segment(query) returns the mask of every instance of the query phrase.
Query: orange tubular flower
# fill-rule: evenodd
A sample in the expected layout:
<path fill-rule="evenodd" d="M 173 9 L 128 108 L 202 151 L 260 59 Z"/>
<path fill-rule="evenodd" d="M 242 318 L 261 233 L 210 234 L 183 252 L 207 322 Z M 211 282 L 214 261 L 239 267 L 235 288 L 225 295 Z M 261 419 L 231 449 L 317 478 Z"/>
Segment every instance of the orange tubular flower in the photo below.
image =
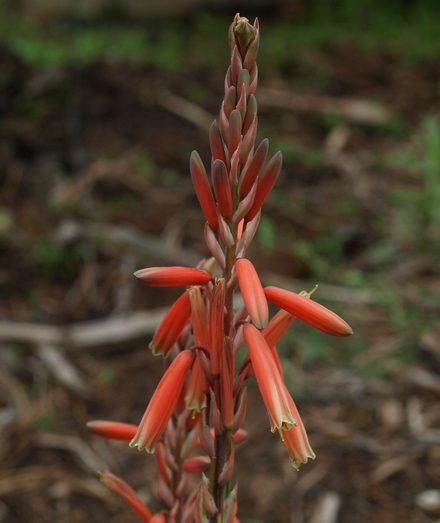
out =
<path fill-rule="evenodd" d="M 272 433 L 279 429 L 288 431 L 291 425 L 296 425 L 296 421 L 294 416 L 290 409 L 290 395 L 285 386 L 269 347 L 260 331 L 250 324 L 246 324 L 243 329 L 243 333 L 259 388 L 269 416 Z"/>
<path fill-rule="evenodd" d="M 130 444 L 131 448 L 137 446 L 139 451 L 145 449 L 152 454 L 156 446 L 162 435 L 171 416 L 180 394 L 193 361 L 193 355 L 191 351 L 185 350 L 177 355 L 168 368 L 157 387 L 151 400 L 141 421 L 137 432 Z"/>
<path fill-rule="evenodd" d="M 297 426 L 292 426 L 290 430 L 281 432 L 280 435 L 289 454 L 290 460 L 294 468 L 298 470 L 301 463 L 305 464 L 309 459 L 315 459 L 315 454 L 310 445 L 305 428 L 300 417 L 295 404 L 292 398 L 289 398 L 289 406 L 291 411 L 294 415 L 297 422 Z"/>
<path fill-rule="evenodd" d="M 162 354 L 166 357 L 169 351 L 177 340 L 191 315 L 191 308 L 190 299 L 188 291 L 185 291 L 176 301 L 167 312 L 157 328 L 149 347 L 152 351 L 154 355 Z"/>
<path fill-rule="evenodd" d="M 284 310 L 280 310 L 270 321 L 265 329 L 262 330 L 262 333 L 269 347 L 275 346 L 293 322 L 296 318 L 290 313 Z"/>
<path fill-rule="evenodd" d="M 178 267 L 155 267 L 142 269 L 135 272 L 134 275 L 143 285 L 151 287 L 171 287 L 197 285 L 203 285 L 209 282 L 213 277 L 207 272 L 196 268 Z"/>
<path fill-rule="evenodd" d="M 103 473 L 99 480 L 123 498 L 133 510 L 143 523 L 150 523 L 153 516 L 151 512 L 139 497 L 137 493 L 124 481 L 116 476 L 108 472 Z"/>
<path fill-rule="evenodd" d="M 352 335 L 353 331 L 347 323 L 337 315 L 323 306 L 315 302 L 308 298 L 286 290 L 271 286 L 264 288 L 265 296 L 269 302 L 283 309 L 319 330 L 331 335 L 342 337 Z"/>
<path fill-rule="evenodd" d="M 241 291 L 246 308 L 250 316 L 252 322 L 259 330 L 267 327 L 269 314 L 267 301 L 258 275 L 252 263 L 244 257 L 236 260 L 235 266 Z"/>
<path fill-rule="evenodd" d="M 86 426 L 91 433 L 110 439 L 125 441 L 130 441 L 136 433 L 138 428 L 136 425 L 113 421 L 97 420 L 94 420 L 87 422 Z"/>

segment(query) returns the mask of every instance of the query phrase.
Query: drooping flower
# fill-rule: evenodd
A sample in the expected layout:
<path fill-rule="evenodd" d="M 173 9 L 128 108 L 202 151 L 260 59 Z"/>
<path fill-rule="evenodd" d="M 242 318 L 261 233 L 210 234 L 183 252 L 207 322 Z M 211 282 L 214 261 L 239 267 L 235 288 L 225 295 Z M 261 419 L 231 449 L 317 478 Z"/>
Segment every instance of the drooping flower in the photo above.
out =
<path fill-rule="evenodd" d="M 176 301 L 167 312 L 157 328 L 149 347 L 155 355 L 161 354 L 166 357 L 169 351 L 177 341 L 182 331 L 191 315 L 191 305 L 188 291 L 185 291 Z"/>
<path fill-rule="evenodd" d="M 142 285 L 153 287 L 171 287 L 197 285 L 203 285 L 209 282 L 213 278 L 208 272 L 195 268 L 173 266 L 175 267 L 155 267 L 142 269 L 135 272 L 134 275 Z"/>
<path fill-rule="evenodd" d="M 94 434 L 110 439 L 125 441 L 131 441 L 137 431 L 138 427 L 137 425 L 113 421 L 101 420 L 93 420 L 86 423 L 88 430 Z"/>
<path fill-rule="evenodd" d="M 307 463 L 308 459 L 315 459 L 315 454 L 310 445 L 306 431 L 293 399 L 290 396 L 289 401 L 290 410 L 294 415 L 297 424 L 289 429 L 291 430 L 279 432 L 289 455 L 290 461 L 297 470 L 301 464 Z"/>
<path fill-rule="evenodd" d="M 138 495 L 131 486 L 130 486 L 124 481 L 110 472 L 105 472 L 100 476 L 100 481 L 122 497 L 138 516 L 143 523 L 150 523 L 153 515 L 146 505 L 142 501 Z"/>
<path fill-rule="evenodd" d="M 290 291 L 271 286 L 263 288 L 266 297 L 269 302 L 289 312 L 303 321 L 328 334 L 341 337 L 353 334 L 351 327 L 340 317 L 328 309 L 313 300 Z"/>
<path fill-rule="evenodd" d="M 180 394 L 193 361 L 193 356 L 192 352 L 188 350 L 184 350 L 177 355 L 168 368 L 158 385 L 140 423 L 136 434 L 130 444 L 131 447 L 138 447 L 138 450 L 146 449 L 150 453 L 154 452 L 155 447 L 162 435 L 171 416 Z"/>
<path fill-rule="evenodd" d="M 235 266 L 240 287 L 244 302 L 252 322 L 258 329 L 262 329 L 266 327 L 268 323 L 269 314 L 267 301 L 258 275 L 252 263 L 244 257 L 236 260 Z"/>
<path fill-rule="evenodd" d="M 291 411 L 289 401 L 290 395 L 283 381 L 267 343 L 259 330 L 251 324 L 246 324 L 243 329 L 244 338 L 248 348 L 249 354 L 260 391 L 268 413 L 272 432 L 279 430 L 288 430 L 291 425 L 295 425 L 296 421 L 294 415 Z"/>

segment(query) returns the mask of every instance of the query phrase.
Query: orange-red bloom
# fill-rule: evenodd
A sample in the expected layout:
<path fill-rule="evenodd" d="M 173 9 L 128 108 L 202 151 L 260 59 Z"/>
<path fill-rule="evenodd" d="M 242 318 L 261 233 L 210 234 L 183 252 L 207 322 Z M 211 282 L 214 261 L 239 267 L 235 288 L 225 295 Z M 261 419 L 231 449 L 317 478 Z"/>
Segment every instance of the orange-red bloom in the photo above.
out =
<path fill-rule="evenodd" d="M 246 216 L 246 221 L 252 220 L 260 210 L 265 201 L 269 195 L 280 173 L 282 165 L 282 156 L 281 152 L 277 152 L 268 163 L 257 183 L 257 190 L 253 204 Z"/>
<path fill-rule="evenodd" d="M 243 329 L 243 333 L 259 388 L 268 413 L 272 432 L 279 430 L 288 430 L 291 425 L 295 425 L 296 421 L 294 416 L 290 409 L 290 405 L 289 401 L 290 395 L 284 383 L 268 345 L 260 331 L 250 324 L 246 324 Z"/>
<path fill-rule="evenodd" d="M 101 482 L 118 494 L 124 499 L 137 515 L 143 523 L 150 523 L 152 517 L 152 513 L 139 497 L 137 493 L 124 481 L 118 477 L 108 472 L 104 472 L 100 478 Z"/>
<path fill-rule="evenodd" d="M 125 441 L 130 441 L 136 433 L 138 428 L 136 425 L 119 422 L 102 420 L 93 420 L 86 423 L 88 430 L 94 434 L 110 439 Z"/>
<path fill-rule="evenodd" d="M 258 329 L 262 329 L 267 326 L 269 314 L 267 301 L 258 275 L 252 263 L 248 260 L 244 258 L 236 259 L 236 263 L 235 265 L 239 283 L 244 302 L 252 322 Z"/>
<path fill-rule="evenodd" d="M 270 286 L 264 289 L 265 296 L 269 302 L 289 312 L 303 321 L 328 334 L 341 337 L 353 334 L 351 327 L 341 318 L 330 310 L 306 297 L 280 288 Z"/>
<path fill-rule="evenodd" d="M 197 151 L 192 151 L 190 158 L 190 169 L 193 185 L 203 213 L 209 225 L 212 229 L 216 229 L 218 226 L 218 218 L 215 204 L 212 192 L 209 183 L 206 171 L 202 161 Z"/>
<path fill-rule="evenodd" d="M 196 268 L 192 268 L 175 266 L 176 267 L 157 267 L 147 268 L 139 270 L 134 273 L 135 277 L 139 280 L 142 285 L 153 287 L 171 287 L 197 285 L 203 285 L 209 282 L 213 277 L 207 272 Z"/>
<path fill-rule="evenodd" d="M 137 446 L 139 450 L 145 449 L 150 453 L 154 452 L 155 447 L 162 435 L 171 416 L 180 394 L 193 361 L 193 355 L 191 351 L 185 350 L 177 355 L 168 368 L 157 387 L 141 421 L 137 432 L 130 444 L 131 448 Z"/>
<path fill-rule="evenodd" d="M 290 313 L 284 310 L 280 310 L 270 321 L 265 329 L 262 330 L 262 333 L 269 347 L 275 346 L 296 318 Z"/>
<path fill-rule="evenodd" d="M 191 308 L 190 299 L 188 291 L 185 291 L 176 301 L 167 312 L 157 328 L 149 347 L 152 351 L 154 355 L 163 354 L 165 357 L 174 344 L 178 339 L 182 331 L 191 315 Z"/>
<path fill-rule="evenodd" d="M 280 434 L 285 446 L 289 453 L 290 461 L 297 470 L 302 463 L 307 463 L 308 459 L 315 459 L 315 454 L 310 445 L 306 431 L 293 399 L 289 397 L 289 403 L 290 409 L 294 416 L 297 423 L 297 425 L 292 427 L 287 431 L 280 432 Z"/>

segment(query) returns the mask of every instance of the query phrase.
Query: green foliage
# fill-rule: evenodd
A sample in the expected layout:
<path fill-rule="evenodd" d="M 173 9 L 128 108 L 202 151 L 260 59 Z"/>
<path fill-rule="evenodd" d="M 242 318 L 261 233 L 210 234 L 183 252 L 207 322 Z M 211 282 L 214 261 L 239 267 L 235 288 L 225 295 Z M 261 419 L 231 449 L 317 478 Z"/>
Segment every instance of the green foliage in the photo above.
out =
<path fill-rule="evenodd" d="M 419 188 L 402 187 L 394 191 L 394 198 L 398 205 L 395 212 L 393 223 L 393 233 L 398 241 L 410 241 L 418 250 L 438 252 L 438 243 L 440 237 L 440 123 L 435 117 L 425 117 L 421 123 L 420 129 L 413 141 L 418 150 L 398 151 L 389 158 L 389 164 L 399 166 L 403 166 L 412 170 L 419 181 Z"/>
<path fill-rule="evenodd" d="M 55 280 L 70 281 L 75 277 L 79 265 L 85 260 L 85 251 L 84 246 L 80 244 L 64 247 L 47 239 L 42 239 L 37 243 L 33 253 L 33 256 L 36 268 L 43 278 L 53 282 Z"/>

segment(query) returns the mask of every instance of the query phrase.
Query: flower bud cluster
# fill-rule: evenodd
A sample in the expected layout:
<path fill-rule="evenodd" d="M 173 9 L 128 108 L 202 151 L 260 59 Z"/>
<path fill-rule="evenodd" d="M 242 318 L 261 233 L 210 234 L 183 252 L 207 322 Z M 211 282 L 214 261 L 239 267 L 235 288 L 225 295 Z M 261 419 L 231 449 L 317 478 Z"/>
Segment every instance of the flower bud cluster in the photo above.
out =
<path fill-rule="evenodd" d="M 152 353 L 166 357 L 167 368 L 138 426 L 111 422 L 96 421 L 88 424 L 91 431 L 101 436 L 131 441 L 130 445 L 155 454 L 159 477 L 158 493 L 169 509 L 153 516 L 130 488 L 109 474 L 102 480 L 127 500 L 142 521 L 197 522 L 237 522 L 237 488 L 231 485 L 234 467 L 235 446 L 245 435 L 242 426 L 247 406 L 246 381 L 254 373 L 267 411 L 272 432 L 279 432 L 295 469 L 315 457 L 296 406 L 284 383 L 282 369 L 276 349 L 278 341 L 297 318 L 324 332 L 336 336 L 347 336 L 353 333 L 348 324 L 331 311 L 311 300 L 308 293 L 297 294 L 274 287 L 263 287 L 255 267 L 245 256 L 258 227 L 262 207 L 280 174 L 283 157 L 279 151 L 268 160 L 269 143 L 267 139 L 255 146 L 258 123 L 256 93 L 258 78 L 256 59 L 260 37 L 258 20 L 253 25 L 237 14 L 229 30 L 231 61 L 224 81 L 224 96 L 218 120 L 213 122 L 209 136 L 212 156 L 209 173 L 196 150 L 190 156 L 190 174 L 198 200 L 206 221 L 204 232 L 207 246 L 213 258 L 201 262 L 197 268 L 179 267 L 158 267 L 139 270 L 135 274 L 140 283 L 148 287 L 186 287 L 164 317 L 150 343 Z M 234 292 L 239 288 L 245 305 L 237 311 L 234 305 Z M 248 349 L 237 370 L 237 355 L 245 342 Z M 268 302 L 282 309 L 270 319 Z M 191 485 L 192 474 L 202 475 L 195 490 Z"/>

